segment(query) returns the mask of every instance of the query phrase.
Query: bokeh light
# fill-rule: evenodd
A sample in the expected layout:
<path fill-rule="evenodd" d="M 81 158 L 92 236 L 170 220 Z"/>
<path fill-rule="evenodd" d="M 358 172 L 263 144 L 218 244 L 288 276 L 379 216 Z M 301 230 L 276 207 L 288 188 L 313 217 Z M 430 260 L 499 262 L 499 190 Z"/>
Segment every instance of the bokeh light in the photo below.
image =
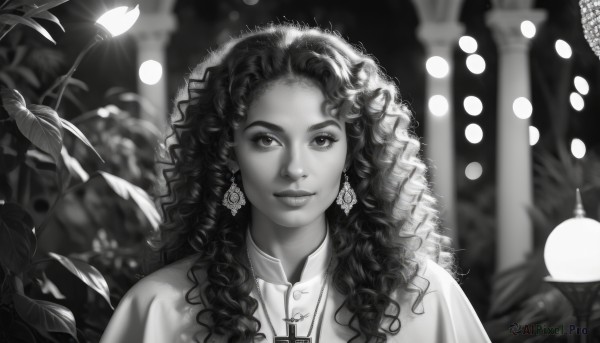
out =
<path fill-rule="evenodd" d="M 441 116 L 445 115 L 448 111 L 449 107 L 449 104 L 446 98 L 442 95 L 433 95 L 429 100 L 428 102 L 428 106 L 431 113 L 436 116 Z"/>
<path fill-rule="evenodd" d="M 477 51 L 478 45 L 477 41 L 472 37 L 470 36 L 462 36 L 459 40 L 459 47 L 466 53 L 470 53 L 468 54 L 474 53 Z"/>
<path fill-rule="evenodd" d="M 466 166 L 465 171 L 465 175 L 468 179 L 473 180 L 475 180 L 481 177 L 483 170 L 481 164 L 477 162 L 471 162 Z"/>
<path fill-rule="evenodd" d="M 536 33 L 536 27 L 534 23 L 528 20 L 524 20 L 526 21 L 521 22 L 520 28 L 523 35 L 525 37 L 530 39 L 534 37 Z"/>
<path fill-rule="evenodd" d="M 574 157 L 580 159 L 584 157 L 586 153 L 586 148 L 585 143 L 581 140 L 577 138 L 574 138 L 571 142 L 571 152 Z"/>
<path fill-rule="evenodd" d="M 485 72 L 486 65 L 485 61 L 482 56 L 481 56 L 477 54 L 472 54 L 467 57 L 466 62 L 467 68 L 474 74 L 479 74 L 483 73 L 484 70 Z"/>
<path fill-rule="evenodd" d="M 426 62 L 426 69 L 430 75 L 436 78 L 442 78 L 447 76 L 449 72 L 449 65 L 447 61 L 443 58 L 439 56 L 431 56 Z"/>
<path fill-rule="evenodd" d="M 579 111 L 583 110 L 584 106 L 584 100 L 582 96 L 578 93 L 576 92 L 572 92 L 569 97 L 569 100 L 572 107 L 577 111 Z"/>
<path fill-rule="evenodd" d="M 572 50 L 570 45 L 565 41 L 561 39 L 558 39 L 555 43 L 555 49 L 559 56 L 565 59 L 569 59 L 572 55 Z"/>
<path fill-rule="evenodd" d="M 483 109 L 483 105 L 481 101 L 478 97 L 474 96 L 468 96 L 464 98 L 463 104 L 464 108 L 467 113 L 472 116 L 477 116 L 481 113 Z"/>
<path fill-rule="evenodd" d="M 162 65 L 158 62 L 154 60 L 147 60 L 141 64 L 139 70 L 139 74 L 140 80 L 144 83 L 148 85 L 153 85 L 159 82 L 162 76 Z"/>
<path fill-rule="evenodd" d="M 583 95 L 587 95 L 589 91 L 589 85 L 586 79 L 580 76 L 576 76 L 574 79 L 574 85 L 576 89 L 579 93 Z"/>
<path fill-rule="evenodd" d="M 520 98 L 515 99 L 513 103 L 513 111 L 516 117 L 520 119 L 526 119 L 530 117 L 532 113 L 532 107 L 531 103 L 527 98 L 523 97 L 518 97 Z"/>
<path fill-rule="evenodd" d="M 481 127 L 477 124 L 472 123 L 467 126 L 465 130 L 465 136 L 468 141 L 473 144 L 476 144 L 482 141 L 483 137 L 483 132 Z"/>
<path fill-rule="evenodd" d="M 539 140 L 540 136 L 540 132 L 539 131 L 536 127 L 532 126 L 529 126 L 529 140 L 530 146 L 536 145 Z"/>

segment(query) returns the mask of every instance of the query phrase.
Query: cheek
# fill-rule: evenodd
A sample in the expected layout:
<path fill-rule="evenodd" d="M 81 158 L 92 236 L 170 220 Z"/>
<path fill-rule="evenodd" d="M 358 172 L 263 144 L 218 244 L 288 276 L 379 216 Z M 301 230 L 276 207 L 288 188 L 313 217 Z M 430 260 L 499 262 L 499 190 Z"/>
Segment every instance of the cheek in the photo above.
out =
<path fill-rule="evenodd" d="M 242 177 L 242 181 L 244 188 L 252 191 L 259 190 L 272 183 L 273 178 L 276 173 L 274 169 L 277 164 L 269 154 L 262 154 L 254 152 L 250 149 L 237 147 L 235 151 L 237 158 L 237 162 L 241 172 Z"/>

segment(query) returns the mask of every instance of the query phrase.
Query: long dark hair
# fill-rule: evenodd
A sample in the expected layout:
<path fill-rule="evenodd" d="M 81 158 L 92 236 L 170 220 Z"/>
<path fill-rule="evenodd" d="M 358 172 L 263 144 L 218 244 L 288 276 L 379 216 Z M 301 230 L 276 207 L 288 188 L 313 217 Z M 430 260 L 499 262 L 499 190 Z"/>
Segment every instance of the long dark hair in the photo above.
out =
<path fill-rule="evenodd" d="M 245 34 L 212 53 L 194 69 L 177 97 L 171 125 L 172 134 L 166 139 L 165 192 L 160 201 L 164 217 L 159 239 L 162 262 L 166 264 L 191 255 L 197 256 L 187 276 L 195 283 L 185 299 L 192 304 L 200 303 L 199 291 L 205 300 L 196 318 L 197 322 L 208 329 L 209 337 L 214 334 L 228 336 L 230 342 L 252 342 L 258 335 L 260 323 L 253 315 L 259 305 L 250 295 L 253 285 L 244 255 L 246 229 L 250 218 L 249 206 L 245 206 L 234 219 L 221 203 L 232 176 L 227 164 L 232 151 L 233 130 L 245 117 L 248 107 L 259 91 L 275 80 L 291 76 L 313 80 L 324 93 L 329 113 L 346 119 L 350 163 L 347 173 L 359 201 L 347 217 L 334 203 L 326 212 L 337 263 L 332 273 L 333 285 L 346 298 L 343 304 L 352 314 L 350 321 L 344 324 L 357 334 L 350 340 L 385 342 L 387 334 L 396 334 L 400 329 L 400 305 L 392 296 L 399 290 L 408 290 L 425 259 L 432 259 L 447 269 L 453 266 L 452 254 L 446 251 L 447 238 L 439 233 L 437 212 L 425 175 L 425 166 L 420 157 L 420 143 L 411 130 L 412 114 L 399 98 L 395 85 L 372 58 L 334 33 L 290 25 L 274 25 Z M 418 295 L 411 307 L 414 313 L 426 290 L 426 286 L 417 290 Z"/>

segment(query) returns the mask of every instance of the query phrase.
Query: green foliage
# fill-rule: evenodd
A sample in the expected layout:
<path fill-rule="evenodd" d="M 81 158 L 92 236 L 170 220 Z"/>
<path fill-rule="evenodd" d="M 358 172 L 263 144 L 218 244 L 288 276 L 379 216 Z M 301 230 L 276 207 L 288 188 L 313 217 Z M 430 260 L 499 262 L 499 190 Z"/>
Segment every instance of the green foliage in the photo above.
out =
<path fill-rule="evenodd" d="M 37 20 L 43 19 L 61 27 L 60 20 L 47 11 L 68 0 L 0 0 L 0 323 L 0 341 L 30 342 L 97 341 L 112 313 L 113 305 L 136 280 L 146 234 L 158 228 L 160 218 L 149 192 L 157 175 L 153 167 L 154 153 L 160 133 L 151 123 L 137 118 L 114 105 L 87 112 L 68 120 L 61 115 L 61 108 L 55 109 L 43 104 L 46 98 L 61 102 L 56 90 L 66 84 L 65 98 L 75 100 L 67 86 L 88 89 L 81 81 L 65 76 L 57 77 L 55 73 L 61 64 L 60 52 L 23 41 L 21 28 L 34 30 L 50 42 L 55 41 Z M 48 59 L 38 57 L 37 50 L 46 51 Z"/>

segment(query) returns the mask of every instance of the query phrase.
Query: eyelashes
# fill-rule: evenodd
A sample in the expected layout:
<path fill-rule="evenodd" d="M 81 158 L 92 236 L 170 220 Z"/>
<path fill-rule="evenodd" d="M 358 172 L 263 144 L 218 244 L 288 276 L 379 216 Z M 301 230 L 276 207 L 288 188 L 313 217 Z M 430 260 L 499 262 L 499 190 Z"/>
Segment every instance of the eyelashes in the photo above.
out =
<path fill-rule="evenodd" d="M 250 139 L 254 146 L 260 149 L 267 149 L 278 146 L 283 146 L 279 138 L 272 134 L 264 132 L 260 132 L 252 136 Z M 329 133 L 325 132 L 321 132 L 316 134 L 312 140 L 310 145 L 320 150 L 327 150 L 331 148 L 339 139 L 336 135 Z"/>
<path fill-rule="evenodd" d="M 319 148 L 326 149 L 328 149 L 332 147 L 335 143 L 339 141 L 339 139 L 333 135 L 332 135 L 328 133 L 319 133 L 313 140 Z"/>

